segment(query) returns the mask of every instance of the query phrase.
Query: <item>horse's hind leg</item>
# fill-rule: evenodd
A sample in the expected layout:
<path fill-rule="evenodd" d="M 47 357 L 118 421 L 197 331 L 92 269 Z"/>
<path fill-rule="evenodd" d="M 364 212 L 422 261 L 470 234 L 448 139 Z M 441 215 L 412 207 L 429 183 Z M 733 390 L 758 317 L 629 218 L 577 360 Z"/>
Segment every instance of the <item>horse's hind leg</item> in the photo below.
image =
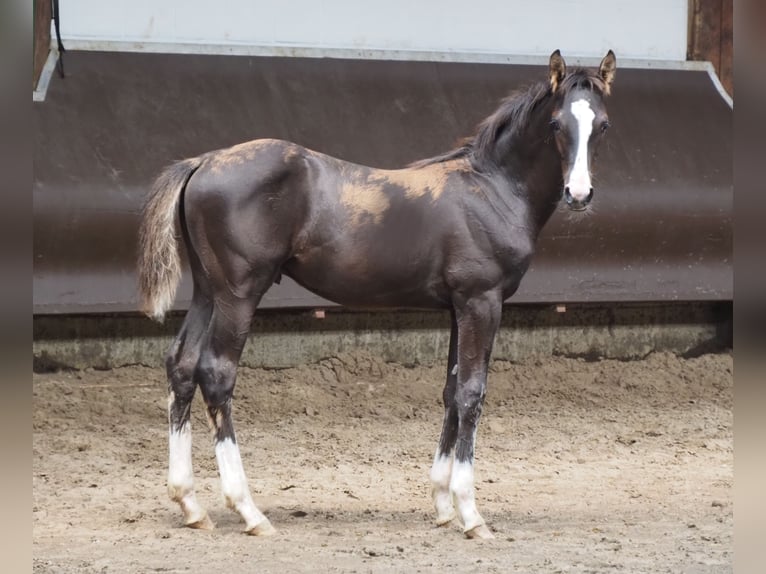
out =
<path fill-rule="evenodd" d="M 275 532 L 269 521 L 254 504 L 248 486 L 232 422 L 232 400 L 236 379 L 237 365 L 248 334 L 253 313 L 263 293 L 272 283 L 269 275 L 262 276 L 251 281 L 249 285 L 238 284 L 234 289 L 228 288 L 214 298 L 215 304 L 195 375 L 206 403 L 210 422 L 215 432 L 215 450 L 224 498 L 228 507 L 238 512 L 245 522 L 245 532 L 254 535 L 269 535 Z"/>
<path fill-rule="evenodd" d="M 194 486 L 192 463 L 192 435 L 190 417 L 190 408 L 196 386 L 193 380 L 193 375 L 199 356 L 199 348 L 210 318 L 211 306 L 196 290 L 180 331 L 166 357 L 166 365 L 169 391 L 168 408 L 169 430 L 169 449 L 168 490 L 170 498 L 180 505 L 184 515 L 184 523 L 191 528 L 210 529 L 214 527 L 206 512 L 197 501 Z"/>
<path fill-rule="evenodd" d="M 457 370 L 457 350 L 458 334 L 454 309 L 451 314 L 451 330 L 449 348 L 446 383 L 443 391 L 444 415 L 443 425 L 430 474 L 432 485 L 432 496 L 436 514 L 436 525 L 441 526 L 448 524 L 456 516 L 449 487 L 454 459 L 454 447 L 457 439 L 458 423 L 458 414 L 456 402 Z"/>

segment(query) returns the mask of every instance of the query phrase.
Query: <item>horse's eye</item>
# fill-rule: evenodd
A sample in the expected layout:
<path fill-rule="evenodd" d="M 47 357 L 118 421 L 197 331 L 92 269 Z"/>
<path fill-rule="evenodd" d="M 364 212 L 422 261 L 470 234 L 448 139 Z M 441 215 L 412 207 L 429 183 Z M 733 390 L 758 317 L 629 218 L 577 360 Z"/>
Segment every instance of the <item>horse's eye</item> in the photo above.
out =
<path fill-rule="evenodd" d="M 602 133 L 607 131 L 611 124 L 610 123 L 608 120 L 606 120 L 601 123 L 600 129 Z"/>
<path fill-rule="evenodd" d="M 561 128 L 560 122 L 556 119 L 552 119 L 550 123 L 551 129 L 555 132 L 559 132 Z"/>

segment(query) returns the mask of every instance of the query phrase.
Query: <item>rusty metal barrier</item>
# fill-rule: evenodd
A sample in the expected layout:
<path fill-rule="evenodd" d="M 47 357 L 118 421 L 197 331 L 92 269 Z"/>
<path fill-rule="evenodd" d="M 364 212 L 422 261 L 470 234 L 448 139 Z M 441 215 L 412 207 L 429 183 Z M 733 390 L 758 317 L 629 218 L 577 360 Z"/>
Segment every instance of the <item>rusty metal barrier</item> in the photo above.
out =
<path fill-rule="evenodd" d="M 468 135 L 509 91 L 545 76 L 544 66 L 233 56 L 68 52 L 67 78 L 52 77 L 45 102 L 34 103 L 34 255 L 33 300 L 35 314 L 127 312 L 136 310 L 134 262 L 139 208 L 154 176 L 168 162 L 259 137 L 283 138 L 355 162 L 392 169 L 451 148 L 460 137 Z M 579 219 L 557 212 L 542 234 L 534 262 L 513 301 L 520 303 L 684 301 L 719 301 L 732 299 L 732 112 L 705 71 L 619 68 L 609 108 L 612 127 L 599 154 L 596 176 L 595 214 Z M 285 279 L 264 296 L 263 307 L 322 307 L 332 305 Z M 186 274 L 175 307 L 186 309 L 192 291 Z"/>

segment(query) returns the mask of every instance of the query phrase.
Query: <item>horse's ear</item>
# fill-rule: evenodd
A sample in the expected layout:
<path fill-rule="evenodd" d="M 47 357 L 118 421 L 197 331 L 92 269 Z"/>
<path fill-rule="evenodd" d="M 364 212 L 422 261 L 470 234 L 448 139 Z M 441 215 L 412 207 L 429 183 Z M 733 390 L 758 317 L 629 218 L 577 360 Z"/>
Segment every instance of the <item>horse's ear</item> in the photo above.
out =
<path fill-rule="evenodd" d="M 558 49 L 551 54 L 549 62 L 549 69 L 550 81 L 552 89 L 555 92 L 560 82 L 562 81 L 566 74 L 566 65 L 564 60 Z"/>
<path fill-rule="evenodd" d="M 611 48 L 601 62 L 599 69 L 599 74 L 604 81 L 607 87 L 607 94 L 609 91 L 616 72 L 616 57 Z"/>

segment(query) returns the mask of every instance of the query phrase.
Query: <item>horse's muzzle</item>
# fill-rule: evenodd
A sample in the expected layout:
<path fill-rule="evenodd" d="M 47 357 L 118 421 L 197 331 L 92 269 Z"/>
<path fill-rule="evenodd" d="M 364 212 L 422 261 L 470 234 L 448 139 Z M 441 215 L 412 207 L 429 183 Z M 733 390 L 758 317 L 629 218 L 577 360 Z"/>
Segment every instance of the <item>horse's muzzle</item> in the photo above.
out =
<path fill-rule="evenodd" d="M 581 211 L 585 209 L 591 201 L 595 190 L 591 187 L 589 188 L 589 192 L 583 199 L 579 200 L 574 198 L 571 193 L 569 186 L 566 186 L 564 190 L 564 197 L 567 205 L 571 210 L 576 211 Z"/>

